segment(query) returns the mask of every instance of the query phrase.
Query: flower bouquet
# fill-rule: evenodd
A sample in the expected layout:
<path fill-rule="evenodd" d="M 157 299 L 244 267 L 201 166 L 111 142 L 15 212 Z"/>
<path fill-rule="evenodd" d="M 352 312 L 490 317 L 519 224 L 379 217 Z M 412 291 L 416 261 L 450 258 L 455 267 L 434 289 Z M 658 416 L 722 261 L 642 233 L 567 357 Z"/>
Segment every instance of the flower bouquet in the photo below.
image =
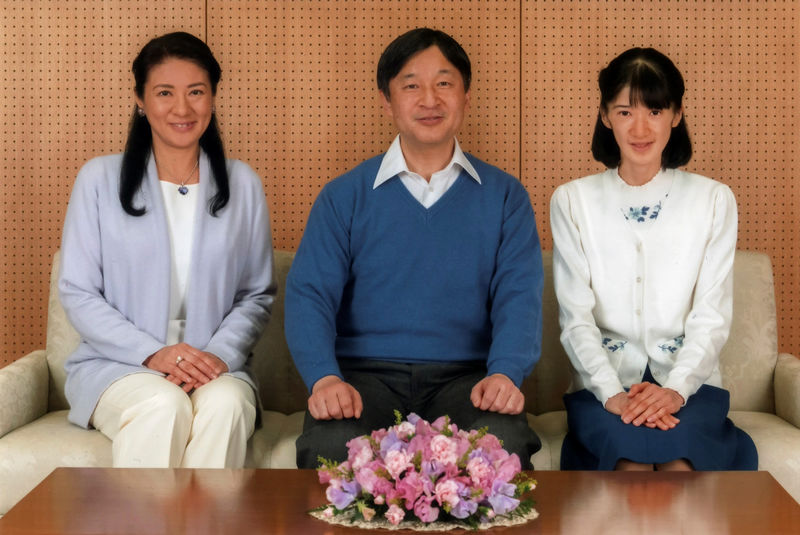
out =
<path fill-rule="evenodd" d="M 524 523 L 538 516 L 530 499 L 522 499 L 523 494 L 535 488 L 536 482 L 521 472 L 519 456 L 505 452 L 500 441 L 485 428 L 470 431 L 460 430 L 445 415 L 430 423 L 412 413 L 404 420 L 399 412 L 395 411 L 396 425 L 348 441 L 348 460 L 338 463 L 320 458 L 321 466 L 317 469 L 320 482 L 327 485 L 326 496 L 331 503 L 309 512 L 314 516 L 332 523 L 394 529 L 442 530 L 467 527 L 476 528 Z"/>

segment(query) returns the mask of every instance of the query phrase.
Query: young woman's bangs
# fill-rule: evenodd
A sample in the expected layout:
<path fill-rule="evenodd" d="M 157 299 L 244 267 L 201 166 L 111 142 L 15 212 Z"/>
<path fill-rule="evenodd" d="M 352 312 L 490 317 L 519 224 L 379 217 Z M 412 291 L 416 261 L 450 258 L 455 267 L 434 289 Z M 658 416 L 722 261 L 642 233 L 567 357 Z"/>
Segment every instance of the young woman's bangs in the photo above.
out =
<path fill-rule="evenodd" d="M 648 68 L 640 68 L 633 72 L 630 81 L 630 103 L 632 107 L 643 103 L 648 109 L 666 109 L 671 108 L 676 104 L 669 93 L 668 84 L 659 74 Z"/>

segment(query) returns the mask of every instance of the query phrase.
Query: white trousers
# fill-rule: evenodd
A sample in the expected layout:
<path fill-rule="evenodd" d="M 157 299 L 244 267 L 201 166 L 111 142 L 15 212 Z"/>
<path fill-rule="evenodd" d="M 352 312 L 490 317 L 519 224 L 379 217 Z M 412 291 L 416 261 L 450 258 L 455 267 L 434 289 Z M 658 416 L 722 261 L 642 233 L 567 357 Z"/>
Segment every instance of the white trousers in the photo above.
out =
<path fill-rule="evenodd" d="M 247 443 L 254 430 L 256 413 L 256 400 L 252 387 L 243 380 L 227 375 L 222 375 L 188 394 L 162 376 L 148 373 L 134 373 L 112 383 L 101 396 L 90 423 L 112 440 L 113 467 L 149 467 L 240 468 L 244 465 Z"/>

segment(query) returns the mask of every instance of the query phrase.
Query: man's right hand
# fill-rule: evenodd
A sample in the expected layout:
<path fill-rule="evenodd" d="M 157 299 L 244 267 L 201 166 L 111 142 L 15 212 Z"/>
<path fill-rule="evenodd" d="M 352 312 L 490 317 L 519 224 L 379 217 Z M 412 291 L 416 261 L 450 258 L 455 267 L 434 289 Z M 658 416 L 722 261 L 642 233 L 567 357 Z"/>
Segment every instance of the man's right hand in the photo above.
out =
<path fill-rule="evenodd" d="M 320 379 L 313 385 L 311 395 L 308 400 L 308 409 L 312 417 L 318 420 L 324 420 L 350 418 L 360 418 L 363 407 L 361 396 L 356 389 L 333 374 Z"/>

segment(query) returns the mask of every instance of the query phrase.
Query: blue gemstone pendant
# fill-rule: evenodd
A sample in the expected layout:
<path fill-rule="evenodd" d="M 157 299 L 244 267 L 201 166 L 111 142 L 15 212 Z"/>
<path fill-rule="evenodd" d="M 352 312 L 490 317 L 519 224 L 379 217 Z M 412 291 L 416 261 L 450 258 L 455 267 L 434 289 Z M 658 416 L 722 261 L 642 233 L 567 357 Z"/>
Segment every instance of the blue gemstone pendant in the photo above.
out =
<path fill-rule="evenodd" d="M 178 190 L 181 195 L 185 195 L 187 194 L 189 190 L 186 186 L 183 185 L 179 187 Z"/>

